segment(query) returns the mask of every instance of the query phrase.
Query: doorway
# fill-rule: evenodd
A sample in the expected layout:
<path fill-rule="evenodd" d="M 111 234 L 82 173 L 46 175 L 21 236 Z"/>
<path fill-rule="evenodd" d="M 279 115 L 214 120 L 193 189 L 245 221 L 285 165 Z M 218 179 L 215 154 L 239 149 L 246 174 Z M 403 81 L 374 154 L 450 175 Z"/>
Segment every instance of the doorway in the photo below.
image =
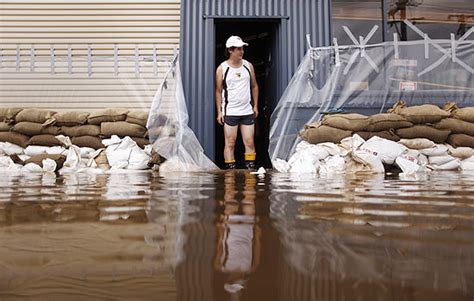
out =
<path fill-rule="evenodd" d="M 226 58 L 225 50 L 225 42 L 229 36 L 234 35 L 239 36 L 250 45 L 245 48 L 244 58 L 253 64 L 259 89 L 259 96 L 258 105 L 259 115 L 256 121 L 255 128 L 255 141 L 257 157 L 256 162 L 257 167 L 262 166 L 266 168 L 271 167 L 271 162 L 268 153 L 269 136 L 270 126 L 270 116 L 278 101 L 277 64 L 276 64 L 279 53 L 277 38 L 277 34 L 281 20 L 271 19 L 256 20 L 248 19 L 215 19 L 215 66 L 214 71 Z M 224 140 L 223 127 L 215 122 L 215 162 L 220 168 L 224 167 L 223 148 L 224 150 Z M 243 168 L 244 164 L 244 147 L 239 131 L 235 151 L 235 155 L 237 168 Z"/>

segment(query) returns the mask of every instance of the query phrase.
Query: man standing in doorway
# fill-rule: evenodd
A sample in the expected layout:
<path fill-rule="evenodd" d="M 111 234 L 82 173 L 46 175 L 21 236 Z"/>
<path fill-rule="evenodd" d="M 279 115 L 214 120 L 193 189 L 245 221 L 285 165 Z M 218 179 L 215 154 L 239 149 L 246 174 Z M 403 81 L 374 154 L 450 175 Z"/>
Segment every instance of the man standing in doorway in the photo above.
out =
<path fill-rule="evenodd" d="M 255 161 L 256 155 L 254 139 L 255 125 L 255 119 L 258 115 L 258 87 L 253 65 L 249 62 L 243 59 L 244 50 L 243 46 L 249 46 L 239 36 L 230 36 L 226 42 L 226 52 L 228 59 L 219 65 L 216 71 L 216 92 L 217 122 L 224 126 L 224 136 L 225 140 L 224 155 L 225 165 L 227 169 L 235 169 L 236 165 L 234 152 L 238 129 L 240 129 L 245 149 L 245 164 L 247 169 L 255 169 Z"/>

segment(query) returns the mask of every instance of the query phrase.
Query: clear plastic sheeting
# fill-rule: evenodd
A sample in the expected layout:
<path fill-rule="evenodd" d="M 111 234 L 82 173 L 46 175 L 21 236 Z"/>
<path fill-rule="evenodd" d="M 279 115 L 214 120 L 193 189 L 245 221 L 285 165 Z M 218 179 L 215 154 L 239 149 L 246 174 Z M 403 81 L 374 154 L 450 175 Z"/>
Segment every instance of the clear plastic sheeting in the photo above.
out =
<path fill-rule="evenodd" d="M 187 124 L 189 119 L 186 106 L 178 58 L 176 55 L 169 70 L 154 97 L 147 122 L 147 126 L 150 139 L 154 149 L 158 154 L 167 160 L 160 165 L 160 171 L 191 171 L 195 172 L 215 170 L 219 168 L 205 155 L 202 147 L 194 133 Z"/>
<path fill-rule="evenodd" d="M 344 29 L 355 45 L 338 46 L 336 40 L 334 46 L 317 48 L 310 47 L 280 100 L 271 118 L 269 153 L 273 163 L 282 164 L 277 159 L 288 161 L 295 152 L 297 146 L 302 140 L 298 135 L 305 125 L 319 121 L 323 113 L 342 112 L 361 113 L 367 115 L 383 112 L 402 99 L 409 106 L 418 105 L 427 103 L 442 106 L 448 102 L 455 102 L 458 107 L 472 106 L 474 99 L 474 34 L 474 28 L 458 39 L 453 38 L 444 40 L 432 40 L 416 28 L 413 24 L 406 22 L 410 29 L 420 35 L 420 40 L 403 42 L 394 35 L 394 41 L 373 45 L 367 44 L 377 27 L 365 37 L 355 38 L 348 28 Z"/>

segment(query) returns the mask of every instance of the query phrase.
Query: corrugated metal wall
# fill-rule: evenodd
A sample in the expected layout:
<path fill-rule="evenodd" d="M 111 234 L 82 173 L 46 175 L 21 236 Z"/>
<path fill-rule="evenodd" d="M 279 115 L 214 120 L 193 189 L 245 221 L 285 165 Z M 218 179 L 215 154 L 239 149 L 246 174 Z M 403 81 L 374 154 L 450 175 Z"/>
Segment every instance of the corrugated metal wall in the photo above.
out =
<path fill-rule="evenodd" d="M 213 90 L 214 86 L 214 58 L 209 57 L 209 53 L 214 53 L 215 42 L 214 31 L 214 19 L 219 18 L 281 18 L 280 32 L 279 37 L 280 43 L 282 71 L 281 78 L 281 84 L 285 86 L 291 78 L 306 50 L 305 34 L 311 34 L 311 39 L 314 46 L 330 44 L 330 0 L 190 0 L 181 0 L 181 40 L 180 44 L 183 81 L 190 117 L 190 125 L 203 145 L 206 152 L 210 157 L 214 158 L 214 118 L 215 110 Z"/>
<path fill-rule="evenodd" d="M 114 106 L 148 108 L 164 72 L 168 71 L 168 64 L 160 63 L 156 74 L 151 63 L 141 62 L 138 78 L 133 61 L 120 63 L 119 74 L 115 75 L 113 61 L 107 61 L 114 53 L 114 44 L 119 48 L 119 57 L 135 55 L 135 44 L 139 45 L 139 55 L 151 56 L 155 45 L 157 55 L 172 55 L 180 36 L 180 0 L 141 0 L 137 1 L 123 0 L 0 0 L 0 46 L 1 50 L 0 85 L 0 106 L 37 107 L 55 109 L 95 109 Z M 93 58 L 99 60 L 93 62 L 92 77 L 88 76 L 86 60 L 77 57 L 87 57 L 87 45 L 91 45 Z M 74 64 L 72 74 L 68 74 L 67 62 L 58 59 L 67 56 L 67 45 L 71 45 Z M 56 74 L 51 74 L 50 62 L 48 58 L 53 43 L 58 60 L 54 63 Z M 20 69 L 16 68 L 16 46 L 20 44 Z M 31 70 L 31 44 L 35 47 L 35 58 L 34 71 Z M 40 62 L 42 56 L 47 59 Z"/>

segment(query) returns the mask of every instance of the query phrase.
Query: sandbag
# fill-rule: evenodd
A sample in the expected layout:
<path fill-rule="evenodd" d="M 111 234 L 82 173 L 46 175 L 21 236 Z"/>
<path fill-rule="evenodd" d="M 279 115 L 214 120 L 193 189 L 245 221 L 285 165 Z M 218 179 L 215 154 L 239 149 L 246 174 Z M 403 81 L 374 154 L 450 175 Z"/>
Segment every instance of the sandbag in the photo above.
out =
<path fill-rule="evenodd" d="M 13 132 L 0 132 L 0 142 L 7 142 L 20 146 L 24 148 L 26 147 L 30 138 L 30 137 L 25 135 Z"/>
<path fill-rule="evenodd" d="M 28 122 L 24 121 L 26 122 L 20 122 L 14 125 L 12 129 L 12 131 L 26 135 L 31 136 L 39 135 L 44 134 L 55 135 L 53 136 L 59 135 L 61 131 L 59 127 L 53 126 L 43 126 L 43 125 L 39 123 Z"/>
<path fill-rule="evenodd" d="M 453 117 L 464 121 L 474 123 L 474 107 L 467 107 L 465 108 L 461 108 L 453 111 L 452 116 L 453 114 Z"/>
<path fill-rule="evenodd" d="M 448 155 L 448 147 L 442 144 L 437 144 L 433 146 L 434 147 L 424 149 L 420 149 L 419 152 L 424 155 L 429 156 L 444 156 Z"/>
<path fill-rule="evenodd" d="M 150 143 L 149 139 L 145 138 L 137 137 L 130 137 L 132 140 L 136 142 L 139 147 L 143 149 L 145 146 L 150 144 Z"/>
<path fill-rule="evenodd" d="M 397 129 L 396 134 L 401 138 L 405 139 L 424 138 L 428 139 L 436 143 L 444 143 L 451 131 L 447 130 L 440 130 L 430 126 L 424 125 L 415 125 L 415 126 L 408 128 Z"/>
<path fill-rule="evenodd" d="M 441 165 L 429 165 L 429 167 L 435 170 L 456 170 L 460 168 L 461 166 L 461 161 L 458 159 L 454 159 L 456 160 L 453 160 Z"/>
<path fill-rule="evenodd" d="M 25 122 L 30 122 L 42 124 L 49 124 L 53 122 L 54 122 L 53 115 L 57 112 L 48 110 L 32 109 L 24 109 L 17 114 L 15 118 L 16 122 L 17 123 L 27 121 Z"/>
<path fill-rule="evenodd" d="M 110 169 L 110 166 L 108 161 L 106 152 L 105 151 L 101 151 L 94 159 L 95 162 L 98 168 L 105 169 Z"/>
<path fill-rule="evenodd" d="M 89 147 L 95 149 L 105 148 L 105 147 L 102 143 L 101 139 L 99 137 L 89 136 L 82 136 L 80 137 L 73 137 L 72 140 L 72 144 L 81 147 Z"/>
<path fill-rule="evenodd" d="M 90 124 L 99 125 L 103 122 L 107 122 L 124 121 L 127 117 L 128 110 L 126 109 L 118 108 L 115 108 L 111 109 L 106 109 L 91 113 L 88 118 L 88 123 Z"/>
<path fill-rule="evenodd" d="M 369 126 L 370 122 L 370 118 L 364 115 L 355 113 L 349 114 L 339 114 L 327 115 L 322 119 L 321 124 L 334 128 L 351 131 L 361 131 L 365 129 Z"/>
<path fill-rule="evenodd" d="M 309 143 L 314 144 L 326 142 L 339 143 L 343 139 L 351 136 L 352 132 L 331 127 L 322 125 L 316 128 L 312 127 L 307 128 L 300 133 L 301 138 Z"/>
<path fill-rule="evenodd" d="M 370 132 L 378 132 L 385 131 L 391 129 L 405 128 L 413 126 L 413 123 L 409 122 L 402 116 L 397 114 L 389 113 L 379 113 L 381 114 L 376 114 L 369 117 L 369 125 L 363 130 Z"/>
<path fill-rule="evenodd" d="M 38 135 L 32 136 L 29 140 L 27 144 L 30 145 L 50 146 L 62 146 L 62 144 L 54 135 L 42 134 L 43 135 Z"/>
<path fill-rule="evenodd" d="M 146 127 L 147 122 L 148 118 L 148 112 L 144 111 L 129 111 L 127 115 L 126 122 L 140 125 L 144 127 Z"/>
<path fill-rule="evenodd" d="M 10 123 L 15 120 L 16 115 L 24 109 L 18 108 L 0 108 L 0 122 L 3 122 Z"/>
<path fill-rule="evenodd" d="M 446 118 L 435 124 L 433 126 L 438 129 L 443 129 L 450 130 L 452 134 L 464 134 L 474 136 L 474 123 L 472 123 L 458 119 L 454 118 Z"/>
<path fill-rule="evenodd" d="M 0 121 L 0 132 L 7 132 L 11 130 L 12 126 L 12 125 L 7 122 L 3 121 Z"/>
<path fill-rule="evenodd" d="M 467 147 L 474 148 L 474 137 L 472 136 L 467 135 L 463 134 L 450 134 L 447 140 L 447 143 L 455 147 Z"/>
<path fill-rule="evenodd" d="M 399 143 L 404 145 L 410 149 L 427 149 L 435 146 L 435 143 L 432 141 L 428 139 L 424 138 L 415 138 L 413 139 L 400 139 Z"/>
<path fill-rule="evenodd" d="M 452 156 L 448 155 L 443 155 L 445 156 L 432 156 L 428 157 L 429 163 L 431 165 L 442 165 L 456 159 Z"/>
<path fill-rule="evenodd" d="M 406 147 L 393 141 L 377 137 L 373 137 L 367 141 L 362 144 L 359 148 L 361 150 L 366 150 L 370 153 L 374 155 L 384 163 L 390 165 L 394 163 L 395 159 L 408 149 Z"/>
<path fill-rule="evenodd" d="M 145 137 L 147 130 L 145 127 L 135 124 L 130 123 L 123 121 L 117 122 L 101 122 L 101 135 L 104 137 L 111 137 L 112 135 L 116 135 L 122 137 L 127 137 L 125 136 L 134 137 Z"/>
<path fill-rule="evenodd" d="M 24 150 L 24 148 L 20 146 L 7 142 L 0 142 L 0 155 L 4 154 L 7 155 L 19 155 L 23 154 Z"/>
<path fill-rule="evenodd" d="M 38 155 L 35 155 L 28 159 L 24 162 L 26 164 L 33 163 L 43 167 L 43 160 L 48 159 L 49 159 L 53 160 L 56 164 L 56 171 L 62 168 L 64 163 L 66 159 L 66 156 L 62 155 L 42 154 Z"/>
<path fill-rule="evenodd" d="M 462 159 L 465 159 L 474 156 L 474 149 L 469 147 L 459 147 L 455 148 L 452 146 L 448 144 L 447 146 L 449 151 L 449 154 L 454 157 Z"/>
<path fill-rule="evenodd" d="M 74 111 L 71 111 L 67 112 L 60 112 L 53 115 L 53 117 L 55 121 L 55 125 L 58 126 L 74 126 L 83 125 L 87 123 L 88 118 L 90 114 L 89 112 Z"/>
<path fill-rule="evenodd" d="M 100 134 L 100 127 L 96 125 L 82 125 L 80 126 L 75 126 L 71 127 L 63 126 L 61 128 L 62 133 L 67 136 L 71 137 L 92 136 L 99 136 Z"/>
<path fill-rule="evenodd" d="M 438 122 L 444 118 L 450 117 L 450 113 L 443 110 L 437 106 L 429 104 L 425 104 L 419 106 L 405 107 L 397 109 L 393 112 L 399 114 L 404 117 L 409 121 L 415 124 L 419 124 L 434 123 Z"/>
<path fill-rule="evenodd" d="M 397 142 L 400 140 L 400 137 L 396 135 L 396 133 L 392 130 L 384 130 L 386 131 L 370 132 L 356 132 L 356 134 L 357 134 L 365 140 L 368 140 L 373 137 L 378 137 L 389 140 Z"/>

